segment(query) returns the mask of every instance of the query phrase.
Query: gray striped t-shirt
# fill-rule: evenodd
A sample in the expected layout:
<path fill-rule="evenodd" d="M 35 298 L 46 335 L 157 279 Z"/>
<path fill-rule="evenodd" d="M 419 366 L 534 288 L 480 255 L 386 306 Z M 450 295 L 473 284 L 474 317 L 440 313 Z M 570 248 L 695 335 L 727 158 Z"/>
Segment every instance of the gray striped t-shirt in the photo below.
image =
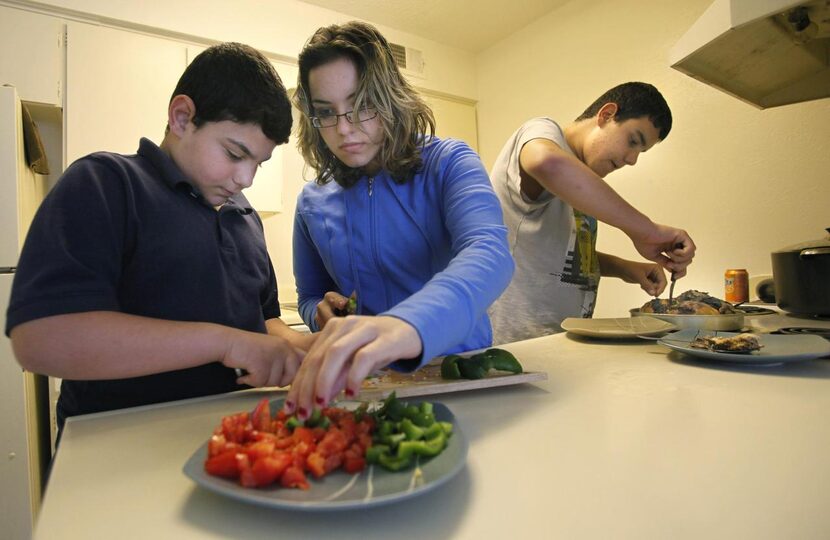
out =
<path fill-rule="evenodd" d="M 523 124 L 507 141 L 493 167 L 490 178 L 502 206 L 510 247 L 516 266 L 511 283 L 489 310 L 496 345 L 561 332 L 560 324 L 566 317 L 590 317 L 593 312 L 600 273 L 595 248 L 597 224 L 594 218 L 574 210 L 569 204 L 546 190 L 534 201 L 521 192 L 519 157 L 523 145 L 534 139 L 548 139 L 572 154 L 559 125 L 549 118 L 534 118 Z"/>

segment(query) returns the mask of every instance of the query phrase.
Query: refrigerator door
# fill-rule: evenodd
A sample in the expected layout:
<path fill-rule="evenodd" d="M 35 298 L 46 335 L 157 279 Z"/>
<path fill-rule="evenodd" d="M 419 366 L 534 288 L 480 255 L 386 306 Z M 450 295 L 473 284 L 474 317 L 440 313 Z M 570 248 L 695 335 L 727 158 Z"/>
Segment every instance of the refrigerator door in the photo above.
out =
<path fill-rule="evenodd" d="M 34 512 L 39 500 L 39 477 L 36 481 L 31 476 L 32 472 L 37 469 L 37 464 L 33 462 L 30 447 L 32 440 L 29 436 L 27 424 L 24 420 L 27 416 L 26 382 L 24 373 L 13 356 L 10 340 L 4 335 L 0 335 L 0 422 L 3 432 L 0 442 L 0 484 L 4 492 L 0 500 L 0 519 L 3 523 L 4 534 L 9 534 L 8 538 L 31 538 L 32 532 Z M 5 314 L 8 303 L 13 274 L 0 274 L 0 322 L 5 328 Z"/>
<path fill-rule="evenodd" d="M 24 372 L 14 357 L 10 341 L 5 335 L 6 312 L 20 246 L 36 206 L 39 180 L 27 167 L 24 154 L 21 104 L 13 87 L 0 87 L 0 328 L 4 329 L 0 337 L 0 435 L 0 485 L 2 489 L 0 500 L 0 520 L 3 538 L 30 538 L 35 517 L 39 508 L 44 469 L 51 456 L 49 441 L 49 411 L 47 382 L 45 377 Z"/>

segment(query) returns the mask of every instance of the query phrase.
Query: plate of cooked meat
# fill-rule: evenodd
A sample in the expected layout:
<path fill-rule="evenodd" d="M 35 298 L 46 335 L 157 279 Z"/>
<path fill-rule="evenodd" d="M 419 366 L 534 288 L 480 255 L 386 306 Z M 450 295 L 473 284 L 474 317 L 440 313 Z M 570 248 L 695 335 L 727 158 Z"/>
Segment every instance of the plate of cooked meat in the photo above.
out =
<path fill-rule="evenodd" d="M 757 315 L 772 314 L 776 312 L 764 308 L 736 306 L 703 292 L 695 290 L 688 290 L 671 300 L 655 298 L 647 302 L 642 306 L 630 310 L 632 317 L 647 316 L 660 319 L 675 325 L 680 329 L 691 329 L 729 331 L 741 330 L 744 326 L 744 316 L 749 315 Z"/>
<path fill-rule="evenodd" d="M 812 360 L 830 355 L 830 341 L 816 335 L 778 335 L 696 330 L 687 329 L 664 336 L 658 343 L 677 351 L 700 358 L 713 361 L 753 365 L 776 365 L 789 362 Z"/>

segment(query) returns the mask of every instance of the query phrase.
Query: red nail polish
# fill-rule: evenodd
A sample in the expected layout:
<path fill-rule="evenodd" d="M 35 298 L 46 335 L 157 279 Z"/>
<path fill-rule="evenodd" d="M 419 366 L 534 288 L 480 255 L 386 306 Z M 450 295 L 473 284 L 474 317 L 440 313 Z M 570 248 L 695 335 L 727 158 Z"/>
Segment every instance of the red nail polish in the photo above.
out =
<path fill-rule="evenodd" d="M 349 388 L 346 388 L 345 391 L 345 395 L 348 397 L 354 397 L 355 395 L 355 391 Z"/>
<path fill-rule="evenodd" d="M 316 396 L 315 399 L 316 403 L 319 405 L 324 405 L 325 403 L 325 402 L 324 398 L 320 396 Z"/>
<path fill-rule="evenodd" d="M 306 408 L 304 407 L 300 407 L 298 412 L 298 416 L 302 417 L 300 418 L 305 418 L 308 414 L 308 412 Z"/>
<path fill-rule="evenodd" d="M 293 411 L 295 406 L 293 402 L 294 401 L 286 400 L 285 402 L 285 406 L 288 410 Z"/>

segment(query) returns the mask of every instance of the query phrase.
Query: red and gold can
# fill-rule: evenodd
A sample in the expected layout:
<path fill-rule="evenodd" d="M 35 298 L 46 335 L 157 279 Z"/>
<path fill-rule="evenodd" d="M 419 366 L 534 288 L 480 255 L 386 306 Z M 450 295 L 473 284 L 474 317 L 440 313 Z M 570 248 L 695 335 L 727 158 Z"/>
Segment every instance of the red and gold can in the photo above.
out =
<path fill-rule="evenodd" d="M 725 300 L 730 303 L 735 304 L 747 302 L 749 298 L 748 273 L 746 269 L 728 269 L 725 273 Z"/>

